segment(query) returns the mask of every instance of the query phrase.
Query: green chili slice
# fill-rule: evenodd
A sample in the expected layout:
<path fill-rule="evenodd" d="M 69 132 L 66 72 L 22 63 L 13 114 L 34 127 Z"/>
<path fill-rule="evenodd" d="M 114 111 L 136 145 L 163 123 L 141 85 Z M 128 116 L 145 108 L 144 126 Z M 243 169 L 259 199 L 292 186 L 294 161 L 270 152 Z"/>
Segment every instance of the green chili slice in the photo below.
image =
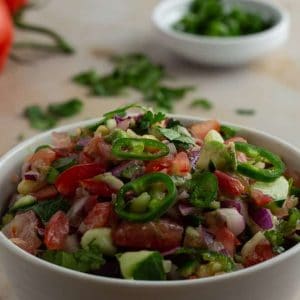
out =
<path fill-rule="evenodd" d="M 202 173 L 195 173 L 192 178 L 188 183 L 188 187 L 190 191 L 190 201 L 193 206 L 200 208 L 217 208 L 218 202 L 215 201 L 217 197 L 218 187 L 218 183 L 217 179 L 215 175 L 209 172 Z"/>
<path fill-rule="evenodd" d="M 166 156 L 169 152 L 168 146 L 161 142 L 156 140 L 151 139 L 139 138 L 119 138 L 114 141 L 112 145 L 112 152 L 116 157 L 121 158 L 128 159 L 151 160 L 164 156 Z"/>
<path fill-rule="evenodd" d="M 235 145 L 236 150 L 245 153 L 247 156 L 256 160 L 266 162 L 272 165 L 270 168 L 263 169 L 249 163 L 238 163 L 237 170 L 239 173 L 253 179 L 260 181 L 267 182 L 271 182 L 282 175 L 285 170 L 285 166 L 280 157 L 274 154 L 263 148 L 249 144 L 240 142 L 236 142 Z"/>
<path fill-rule="evenodd" d="M 116 213 L 123 219 L 130 221 L 137 222 L 147 222 L 158 218 L 168 210 L 175 202 L 177 193 L 175 185 L 172 179 L 167 175 L 163 173 L 153 173 L 142 176 L 135 180 L 124 185 L 119 191 L 114 205 Z M 147 204 L 147 208 L 145 212 L 130 211 L 128 208 L 130 207 L 130 201 L 126 201 L 126 196 L 128 192 L 133 192 L 136 194 L 140 195 L 148 190 L 153 190 L 154 186 L 158 185 L 167 191 L 163 199 L 152 197 Z"/>

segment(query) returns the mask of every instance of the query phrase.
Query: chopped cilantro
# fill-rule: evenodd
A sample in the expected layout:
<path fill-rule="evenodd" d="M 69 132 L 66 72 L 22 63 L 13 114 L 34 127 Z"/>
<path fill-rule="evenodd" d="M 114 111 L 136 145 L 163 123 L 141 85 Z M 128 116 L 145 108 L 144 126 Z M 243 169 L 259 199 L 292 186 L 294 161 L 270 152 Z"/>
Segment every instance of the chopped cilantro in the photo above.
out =
<path fill-rule="evenodd" d="M 213 106 L 212 102 L 207 99 L 202 98 L 200 99 L 196 99 L 192 101 L 190 105 L 192 108 L 197 107 L 203 108 L 205 110 L 210 110 L 214 107 Z"/>
<path fill-rule="evenodd" d="M 195 145 L 195 141 L 194 140 L 186 129 L 186 128 L 179 125 L 178 125 L 171 128 L 162 128 L 158 127 L 158 131 L 163 135 L 169 140 L 173 142 L 175 145 L 179 146 L 183 146 L 185 148 L 189 147 L 191 145 Z"/>
<path fill-rule="evenodd" d="M 153 125 L 164 120 L 167 117 L 162 112 L 154 113 L 150 111 L 147 111 L 137 122 L 135 129 L 136 133 L 140 134 L 144 134 L 148 132 L 149 128 Z"/>
<path fill-rule="evenodd" d="M 105 262 L 105 261 L 99 248 L 97 245 L 92 244 L 86 249 L 81 249 L 74 253 L 70 253 L 63 251 L 58 251 L 48 250 L 43 253 L 41 257 L 47 261 L 63 267 L 82 272 L 90 272 L 99 269 Z"/>
<path fill-rule="evenodd" d="M 257 112 L 253 109 L 245 109 L 239 108 L 241 109 L 236 109 L 236 113 L 240 115 L 250 115 L 248 116 L 253 115 Z"/>

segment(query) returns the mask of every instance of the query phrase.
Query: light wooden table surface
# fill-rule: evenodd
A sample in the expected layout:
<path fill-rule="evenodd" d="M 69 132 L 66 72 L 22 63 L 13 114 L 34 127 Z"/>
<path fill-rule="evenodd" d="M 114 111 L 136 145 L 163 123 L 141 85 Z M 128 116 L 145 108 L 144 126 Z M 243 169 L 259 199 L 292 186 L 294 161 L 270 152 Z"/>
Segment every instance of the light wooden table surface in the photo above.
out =
<path fill-rule="evenodd" d="M 165 65 L 178 84 L 197 85 L 197 90 L 176 106 L 175 112 L 223 120 L 258 128 L 283 138 L 300 147 L 299 131 L 300 123 L 299 113 L 300 109 L 300 2 L 296 0 L 276 0 L 290 11 L 292 19 L 291 35 L 288 44 L 265 59 L 243 68 L 231 69 L 213 69 L 196 66 L 172 54 L 158 44 L 150 20 L 151 11 L 158 0 L 84 0 L 52 0 L 42 9 L 28 15 L 31 20 L 51 26 L 66 36 L 73 43 L 77 50 L 76 55 L 70 57 L 56 56 L 40 58 L 29 64 L 21 65 L 10 61 L 4 73 L 0 75 L 0 155 L 5 152 L 17 143 L 17 135 L 22 134 L 28 137 L 38 132 L 30 130 L 25 120 L 20 117 L 26 105 L 37 103 L 45 106 L 50 102 L 61 101 L 74 96 L 82 97 L 85 101 L 85 109 L 81 115 L 66 122 L 72 122 L 76 120 L 99 116 L 104 112 L 133 99 L 138 100 L 140 96 L 135 93 L 120 97 L 100 99 L 87 96 L 86 91 L 70 82 L 70 77 L 79 72 L 93 67 L 103 72 L 110 71 L 111 65 L 107 60 L 107 54 L 142 51 L 149 54 L 156 61 Z M 214 102 L 215 107 L 212 111 L 206 112 L 189 108 L 188 103 L 195 96 L 207 97 Z M 4 276 L 0 270 L 0 300 L 13 300 Z M 256 112 L 255 116 L 242 116 L 235 113 L 236 108 L 254 108 Z"/>

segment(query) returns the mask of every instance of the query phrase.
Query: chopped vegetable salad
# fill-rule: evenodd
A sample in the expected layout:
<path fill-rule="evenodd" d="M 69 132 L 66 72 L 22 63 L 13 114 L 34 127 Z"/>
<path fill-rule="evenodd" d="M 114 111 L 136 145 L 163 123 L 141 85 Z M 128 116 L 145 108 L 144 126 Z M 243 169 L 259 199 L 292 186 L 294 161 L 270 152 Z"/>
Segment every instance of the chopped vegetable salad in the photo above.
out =
<path fill-rule="evenodd" d="M 77 130 L 75 134 L 54 131 L 51 144 L 40 146 L 24 160 L 16 192 L 9 198 L 7 212 L 2 218 L 2 231 L 10 241 L 29 253 L 47 261 L 66 268 L 102 276 L 140 280 L 157 280 L 194 279 L 218 275 L 252 266 L 272 258 L 294 246 L 300 239 L 299 181 L 298 176 L 289 176 L 282 158 L 269 150 L 251 144 L 233 128 L 221 125 L 217 120 L 202 121 L 186 126 L 177 120 L 138 105 L 132 104 L 108 113 L 95 125 Z M 127 114 L 130 109 L 136 109 L 137 113 Z"/>

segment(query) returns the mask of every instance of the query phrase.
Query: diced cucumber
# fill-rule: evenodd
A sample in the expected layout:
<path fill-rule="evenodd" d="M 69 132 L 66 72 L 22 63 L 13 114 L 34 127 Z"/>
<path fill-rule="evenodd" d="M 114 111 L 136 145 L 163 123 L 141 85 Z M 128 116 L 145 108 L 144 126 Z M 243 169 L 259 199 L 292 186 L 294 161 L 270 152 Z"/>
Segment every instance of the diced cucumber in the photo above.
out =
<path fill-rule="evenodd" d="M 289 183 L 285 177 L 281 176 L 274 181 L 272 182 L 256 182 L 250 186 L 251 191 L 258 190 L 262 192 L 264 194 L 270 196 L 276 201 L 285 199 L 288 197 L 289 189 Z"/>
<path fill-rule="evenodd" d="M 94 244 L 98 246 L 100 250 L 104 255 L 113 256 L 116 252 L 117 250 L 113 243 L 111 235 L 111 229 L 109 228 L 94 228 L 96 229 L 91 229 L 86 232 L 82 237 L 81 242 L 81 246 L 86 249 L 90 246 L 88 245 Z"/>
<path fill-rule="evenodd" d="M 250 240 L 245 243 L 241 251 L 241 254 L 243 258 L 246 258 L 249 254 L 253 253 L 256 246 L 261 243 L 267 241 L 267 240 L 263 232 L 260 231 L 256 233 Z"/>
<path fill-rule="evenodd" d="M 205 170 L 209 168 L 211 161 L 216 168 L 221 170 L 234 169 L 235 165 L 235 159 L 233 159 L 232 155 L 232 149 L 230 152 L 228 149 L 223 143 L 216 141 L 210 141 L 206 143 L 205 143 L 201 150 L 199 158 L 197 162 L 197 169 L 201 170 Z"/>
<path fill-rule="evenodd" d="M 184 239 L 183 243 L 184 247 L 198 248 L 202 248 L 204 245 L 203 238 L 200 234 L 200 230 L 190 226 L 188 226 L 185 231 Z"/>
<path fill-rule="evenodd" d="M 197 269 L 199 265 L 198 261 L 195 259 L 188 259 L 190 260 L 186 260 L 183 264 L 178 270 L 179 273 L 182 277 L 187 278 L 196 272 Z"/>
<path fill-rule="evenodd" d="M 141 250 L 143 251 L 131 252 L 126 252 L 120 255 L 118 258 L 122 275 L 125 279 L 146 280 L 165 280 L 166 277 L 164 269 L 162 256 L 159 252 L 153 251 Z"/>
<path fill-rule="evenodd" d="M 13 211 L 29 207 L 30 206 L 31 206 L 37 202 L 36 198 L 30 195 L 26 195 L 18 199 L 13 205 L 10 210 Z"/>
<path fill-rule="evenodd" d="M 101 174 L 94 177 L 95 180 L 98 180 L 107 183 L 112 189 L 119 190 L 124 184 L 121 180 L 116 177 L 109 172 L 103 174 Z"/>
<path fill-rule="evenodd" d="M 204 143 L 208 143 L 209 142 L 214 141 L 222 143 L 224 143 L 224 139 L 223 138 L 219 132 L 213 129 L 209 131 L 206 135 L 204 139 Z"/>
<path fill-rule="evenodd" d="M 151 196 L 146 192 L 144 192 L 137 197 L 133 198 L 130 202 L 130 211 L 136 213 L 142 213 L 146 211 L 147 211 L 149 202 L 150 202 L 151 198 Z"/>

